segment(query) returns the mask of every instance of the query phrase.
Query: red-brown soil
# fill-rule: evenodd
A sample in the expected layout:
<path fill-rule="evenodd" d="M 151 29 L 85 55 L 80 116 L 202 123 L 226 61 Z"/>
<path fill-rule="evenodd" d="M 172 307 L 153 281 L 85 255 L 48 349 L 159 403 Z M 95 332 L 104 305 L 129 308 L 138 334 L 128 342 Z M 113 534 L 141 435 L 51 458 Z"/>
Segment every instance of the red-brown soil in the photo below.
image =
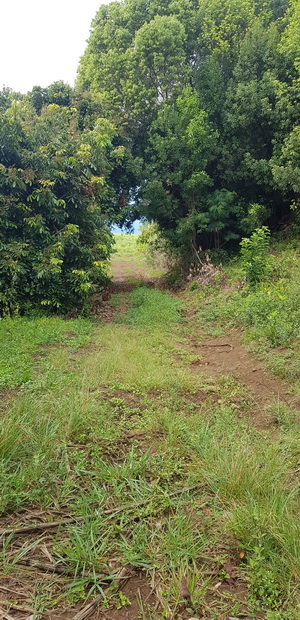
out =
<path fill-rule="evenodd" d="M 253 401 L 253 405 L 250 420 L 260 428 L 267 428 L 276 422 L 276 415 L 267 413 L 269 405 L 276 410 L 276 405 L 281 403 L 293 408 L 300 408 L 300 401 L 293 393 L 291 386 L 285 381 L 274 376 L 255 355 L 248 350 L 246 346 L 241 343 L 242 331 L 231 329 L 226 335 L 219 338 L 203 337 L 200 330 L 198 339 L 194 329 L 190 344 L 191 351 L 201 359 L 196 363 L 191 364 L 191 371 L 214 378 L 231 375 L 245 387 Z"/>

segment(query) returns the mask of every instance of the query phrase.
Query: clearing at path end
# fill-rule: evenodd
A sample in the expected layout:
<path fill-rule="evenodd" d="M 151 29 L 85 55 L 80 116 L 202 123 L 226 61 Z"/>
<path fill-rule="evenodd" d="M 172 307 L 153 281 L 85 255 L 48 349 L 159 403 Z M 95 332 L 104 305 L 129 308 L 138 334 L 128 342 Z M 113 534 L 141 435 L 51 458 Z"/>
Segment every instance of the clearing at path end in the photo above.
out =
<path fill-rule="evenodd" d="M 113 288 L 116 290 L 123 290 L 134 285 L 143 284 L 151 286 L 159 286 L 161 282 L 166 269 L 163 258 L 158 256 L 155 261 L 151 261 L 144 247 L 138 241 L 140 235 L 134 234 L 114 234 L 115 244 L 115 253 L 113 253 L 111 260 L 111 274 L 113 282 Z"/>

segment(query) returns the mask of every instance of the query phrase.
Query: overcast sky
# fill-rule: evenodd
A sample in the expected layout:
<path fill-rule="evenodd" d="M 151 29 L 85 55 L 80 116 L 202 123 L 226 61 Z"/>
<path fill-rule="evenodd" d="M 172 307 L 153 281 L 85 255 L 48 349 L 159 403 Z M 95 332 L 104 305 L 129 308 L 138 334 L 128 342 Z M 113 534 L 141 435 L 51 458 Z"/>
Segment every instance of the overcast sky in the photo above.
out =
<path fill-rule="evenodd" d="M 79 59 L 85 48 L 92 20 L 101 4 L 106 4 L 109 0 L 0 0 L 0 88 L 4 85 L 21 92 L 26 92 L 36 85 L 47 86 L 57 80 L 64 80 L 73 86 Z"/>

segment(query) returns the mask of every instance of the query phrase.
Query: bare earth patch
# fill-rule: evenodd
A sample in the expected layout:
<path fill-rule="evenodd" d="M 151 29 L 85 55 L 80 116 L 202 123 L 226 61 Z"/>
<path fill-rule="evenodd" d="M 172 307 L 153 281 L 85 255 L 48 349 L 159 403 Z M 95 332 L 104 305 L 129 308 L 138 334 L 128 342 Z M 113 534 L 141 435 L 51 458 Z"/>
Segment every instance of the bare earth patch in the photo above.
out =
<path fill-rule="evenodd" d="M 194 334 L 190 344 L 191 350 L 202 358 L 197 364 L 191 364 L 192 371 L 211 377 L 218 377 L 226 375 L 232 375 L 247 388 L 254 401 L 251 417 L 251 421 L 260 428 L 270 427 L 274 421 L 266 411 L 269 404 L 277 402 L 286 404 L 290 407 L 300 407 L 300 402 L 293 393 L 288 383 L 279 378 L 274 377 L 254 355 L 250 353 L 244 345 L 239 342 L 243 333 L 236 330 L 230 330 L 226 337 L 216 338 L 203 338 L 199 330 L 199 341 Z"/>

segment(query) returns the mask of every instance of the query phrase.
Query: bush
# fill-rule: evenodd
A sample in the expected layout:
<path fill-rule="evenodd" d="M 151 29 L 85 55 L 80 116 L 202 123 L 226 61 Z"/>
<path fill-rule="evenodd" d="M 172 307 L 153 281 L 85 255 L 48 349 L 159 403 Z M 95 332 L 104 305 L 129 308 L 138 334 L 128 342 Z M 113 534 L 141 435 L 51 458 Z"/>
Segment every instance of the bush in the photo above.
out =
<path fill-rule="evenodd" d="M 250 286 L 254 286 L 259 282 L 263 280 L 270 274 L 271 268 L 271 263 L 268 255 L 270 235 L 269 229 L 265 226 L 256 229 L 252 234 L 250 238 L 243 238 L 240 244 L 241 246 L 242 267 L 245 274 L 246 279 Z"/>
<path fill-rule="evenodd" d="M 114 163 L 111 142 L 114 132 L 109 122 L 98 118 L 93 128 L 79 131 L 77 109 L 53 104 L 44 106 L 39 116 L 25 98 L 20 101 L 12 101 L 9 107 L 0 113 L 0 314 L 5 315 L 37 308 L 43 311 L 67 311 L 75 307 L 79 309 L 84 307 L 95 288 L 107 283 L 106 261 L 110 253 L 112 238 L 102 208 L 111 203 L 111 189 L 107 180 Z"/>

